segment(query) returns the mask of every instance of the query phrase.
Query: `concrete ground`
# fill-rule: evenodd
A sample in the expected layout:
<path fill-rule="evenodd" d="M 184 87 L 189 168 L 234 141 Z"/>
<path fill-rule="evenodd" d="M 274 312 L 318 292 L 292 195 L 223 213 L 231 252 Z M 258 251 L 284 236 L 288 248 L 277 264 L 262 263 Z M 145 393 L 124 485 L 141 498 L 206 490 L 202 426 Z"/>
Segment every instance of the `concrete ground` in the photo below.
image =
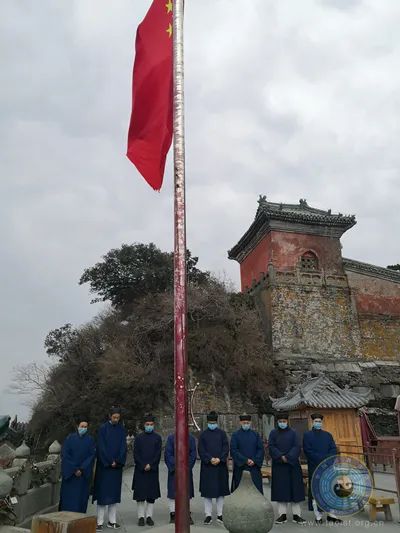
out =
<path fill-rule="evenodd" d="M 166 495 L 166 485 L 167 475 L 165 466 L 162 464 L 160 468 L 160 479 L 162 498 L 156 501 L 154 517 L 155 527 L 137 527 L 136 503 L 132 499 L 131 483 L 134 470 L 129 469 L 124 473 L 122 502 L 119 507 L 118 520 L 122 527 L 120 533 L 138 533 L 144 531 L 150 531 L 154 533 L 173 532 L 175 527 L 169 524 L 169 513 Z M 284 533 L 292 533 L 297 530 L 301 532 L 314 528 L 325 530 L 347 529 L 355 533 L 371 529 L 378 529 L 384 533 L 400 533 L 399 513 L 397 503 L 391 506 L 394 520 L 391 524 L 383 521 L 383 514 L 378 514 L 378 522 L 373 523 L 369 522 L 368 514 L 364 511 L 355 516 L 350 518 L 342 525 L 331 525 L 315 526 L 312 513 L 308 511 L 306 502 L 302 506 L 302 515 L 307 522 L 306 526 L 299 526 L 291 522 L 281 525 L 274 525 L 274 531 Z M 203 526 L 204 515 L 202 498 L 198 495 L 199 477 L 199 463 L 195 468 L 195 490 L 196 496 L 191 503 L 192 516 L 196 525 L 191 527 L 191 533 L 202 533 L 206 531 L 226 531 L 224 527 L 215 523 L 208 527 Z M 393 474 L 378 474 L 375 479 L 376 487 L 395 490 L 395 483 Z M 264 490 L 266 497 L 270 496 L 269 484 L 265 481 Z M 95 506 L 89 505 L 88 514 L 95 514 Z"/>

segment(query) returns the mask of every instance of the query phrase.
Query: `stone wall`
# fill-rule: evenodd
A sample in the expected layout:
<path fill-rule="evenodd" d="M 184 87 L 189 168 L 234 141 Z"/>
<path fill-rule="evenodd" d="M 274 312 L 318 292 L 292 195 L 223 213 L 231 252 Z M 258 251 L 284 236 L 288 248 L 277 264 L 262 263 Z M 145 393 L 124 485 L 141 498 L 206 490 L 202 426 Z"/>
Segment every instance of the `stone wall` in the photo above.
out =
<path fill-rule="evenodd" d="M 400 318 L 381 315 L 382 316 L 366 315 L 360 315 L 359 320 L 361 335 L 361 349 L 364 357 L 374 359 L 387 359 L 400 360 Z"/>
<path fill-rule="evenodd" d="M 357 336 L 352 333 L 355 327 L 352 314 L 348 290 L 344 288 L 324 286 L 326 287 L 295 286 L 291 287 L 279 285 L 272 288 L 272 339 L 274 355 L 284 354 L 289 352 L 300 354 L 311 354 L 317 357 L 356 357 L 361 355 Z"/>
<path fill-rule="evenodd" d="M 268 273 L 264 277 L 253 289 L 271 353 L 276 359 L 300 356 L 310 356 L 316 359 L 335 358 L 361 358 L 361 343 L 359 325 L 345 277 L 318 273 L 305 273 L 298 270 L 284 272 L 275 270 L 270 264 Z"/>

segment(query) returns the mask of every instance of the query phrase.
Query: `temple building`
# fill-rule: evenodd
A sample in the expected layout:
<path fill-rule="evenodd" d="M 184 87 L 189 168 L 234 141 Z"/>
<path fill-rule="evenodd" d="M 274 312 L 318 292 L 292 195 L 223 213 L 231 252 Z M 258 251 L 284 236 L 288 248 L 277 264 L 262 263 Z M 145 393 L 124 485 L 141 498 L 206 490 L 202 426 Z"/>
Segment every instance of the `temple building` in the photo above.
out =
<path fill-rule="evenodd" d="M 305 431 L 312 429 L 311 414 L 317 411 L 324 416 L 324 429 L 330 432 L 334 437 L 336 444 L 346 455 L 359 452 L 359 447 L 363 445 L 360 418 L 358 410 L 366 405 L 368 401 L 369 391 L 362 393 L 353 392 L 346 387 L 342 389 L 325 376 L 321 375 L 313 378 L 304 383 L 300 384 L 286 393 L 283 397 L 274 399 L 272 406 L 276 412 L 282 411 L 289 412 L 290 425 L 302 437 Z"/>
<path fill-rule="evenodd" d="M 242 291 L 247 291 L 254 295 L 260 314 L 271 357 L 284 369 L 289 385 L 324 372 L 339 385 L 348 385 L 358 393 L 372 387 L 371 400 L 394 399 L 400 392 L 400 272 L 342 257 L 341 236 L 356 224 L 355 217 L 309 207 L 305 199 L 296 204 L 272 203 L 263 196 L 259 200 L 255 219 L 239 241 L 228 253 L 229 258 L 239 261 Z"/>

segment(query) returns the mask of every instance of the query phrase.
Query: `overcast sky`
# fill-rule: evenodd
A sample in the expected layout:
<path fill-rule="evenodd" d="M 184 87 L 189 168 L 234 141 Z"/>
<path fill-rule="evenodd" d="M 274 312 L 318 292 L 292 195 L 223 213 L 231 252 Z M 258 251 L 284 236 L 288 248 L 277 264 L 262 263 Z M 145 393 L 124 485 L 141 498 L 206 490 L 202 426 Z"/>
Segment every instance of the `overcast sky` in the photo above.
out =
<path fill-rule="evenodd" d="M 227 259 L 227 252 L 252 222 L 260 192 L 275 202 L 295 202 L 305 197 L 310 205 L 357 216 L 358 224 L 342 239 L 346 256 L 384 266 L 400 261 L 399 228 L 400 168 L 400 0 L 186 0 L 186 97 L 188 220 L 188 247 L 201 258 L 201 266 L 239 282 L 239 266 Z M 75 326 L 90 319 L 100 308 L 89 304 L 88 288 L 77 283 L 84 268 L 95 263 L 111 248 L 126 243 L 152 241 L 167 251 L 173 247 L 171 163 L 161 193 L 153 192 L 125 157 L 127 127 L 129 123 L 134 36 L 151 0 L 41 0 L 37 2 L 3 0 L 0 21 L 1 78 L 0 87 L 0 234 L 1 238 L 0 379 L 0 414 L 26 413 L 21 399 L 6 392 L 15 365 L 46 360 L 42 343 L 49 330 L 71 321 Z"/>

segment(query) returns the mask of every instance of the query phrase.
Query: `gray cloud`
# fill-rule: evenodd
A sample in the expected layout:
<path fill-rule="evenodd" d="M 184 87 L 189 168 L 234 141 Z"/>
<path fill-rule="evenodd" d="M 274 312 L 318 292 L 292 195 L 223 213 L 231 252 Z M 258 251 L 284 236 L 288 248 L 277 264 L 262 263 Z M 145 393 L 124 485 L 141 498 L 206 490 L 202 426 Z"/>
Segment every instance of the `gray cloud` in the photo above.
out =
<path fill-rule="evenodd" d="M 201 259 L 201 266 L 231 277 L 238 285 L 239 266 L 227 260 L 226 252 L 246 230 L 254 215 L 258 193 L 277 201 L 295 201 L 305 196 L 311 205 L 357 215 L 358 223 L 343 239 L 345 255 L 384 266 L 400 260 L 398 240 L 399 152 L 400 69 L 399 1 L 298 0 L 190 0 L 186 2 L 186 53 L 188 245 Z M 169 161 L 164 189 L 159 195 L 151 191 L 124 156 L 129 117 L 134 35 L 138 23 L 144 15 L 150 0 L 95 0 L 29 3 L 18 0 L 5 0 L 0 21 L 0 48 L 3 52 L 0 125 L 1 149 L 0 214 L 2 301 L 0 317 L 1 390 L 5 391 L 15 364 L 44 359 L 43 340 L 48 330 L 69 321 L 78 324 L 91 318 L 99 308 L 90 304 L 86 288 L 76 285 L 82 271 L 110 248 L 125 242 L 153 241 L 165 249 L 173 249 L 171 165 Z M 22 410 L 21 400 L 3 392 L 0 396 L 0 411 Z"/>

